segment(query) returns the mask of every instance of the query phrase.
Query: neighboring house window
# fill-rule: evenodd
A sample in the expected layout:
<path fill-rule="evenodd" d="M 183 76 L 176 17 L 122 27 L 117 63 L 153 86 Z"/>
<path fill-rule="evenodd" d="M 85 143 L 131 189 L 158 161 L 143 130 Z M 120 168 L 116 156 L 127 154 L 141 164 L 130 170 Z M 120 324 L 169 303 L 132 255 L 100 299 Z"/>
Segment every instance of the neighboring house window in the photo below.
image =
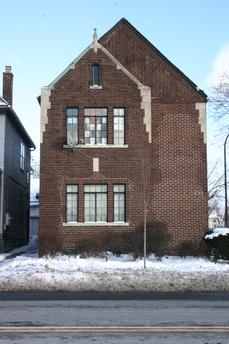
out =
<path fill-rule="evenodd" d="M 107 185 L 85 185 L 84 188 L 84 222 L 107 222 Z"/>
<path fill-rule="evenodd" d="M 67 222 L 77 222 L 78 220 L 78 185 L 67 185 L 67 207 L 66 212 Z"/>
<path fill-rule="evenodd" d="M 124 108 L 116 108 L 114 109 L 113 110 L 113 124 L 114 124 L 113 128 L 114 138 L 113 138 L 115 146 L 116 145 L 124 145 Z"/>
<path fill-rule="evenodd" d="M 67 144 L 70 145 L 74 145 L 78 144 L 78 108 L 67 108 Z"/>
<path fill-rule="evenodd" d="M 25 168 L 25 146 L 21 141 L 20 152 L 20 168 L 23 172 Z"/>
<path fill-rule="evenodd" d="M 100 82 L 100 69 L 99 64 L 93 64 L 92 67 L 92 82 L 93 86 L 99 86 Z"/>
<path fill-rule="evenodd" d="M 102 144 L 107 144 L 107 109 L 105 108 L 88 108 L 84 110 L 84 128 L 85 144 L 97 145 Z"/>
<path fill-rule="evenodd" d="M 114 204 L 114 222 L 124 222 L 125 220 L 125 185 L 119 184 L 120 185 L 115 185 L 113 186 Z"/>

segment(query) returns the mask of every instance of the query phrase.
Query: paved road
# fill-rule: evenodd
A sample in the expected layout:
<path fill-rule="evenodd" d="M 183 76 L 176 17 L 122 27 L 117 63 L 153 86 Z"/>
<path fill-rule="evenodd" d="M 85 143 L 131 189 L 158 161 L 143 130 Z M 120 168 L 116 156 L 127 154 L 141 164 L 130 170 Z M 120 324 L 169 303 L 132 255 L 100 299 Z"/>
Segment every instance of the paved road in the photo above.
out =
<path fill-rule="evenodd" d="M 16 343 L 14 344 L 29 343 L 36 344 L 44 341 L 48 344 L 69 343 L 85 344 L 90 343 L 126 344 L 139 343 L 200 344 L 229 344 L 229 294 L 225 293 L 159 294 L 90 294 L 58 293 L 0 293 L 0 344 Z M 64 327 L 57 333 L 40 333 L 34 328 L 52 326 L 53 331 L 60 326 Z M 159 328 L 160 333 L 148 332 L 146 326 L 155 331 L 155 325 Z M 201 331 L 208 326 L 214 332 L 198 332 L 197 325 Z M 120 332 L 120 326 L 129 328 L 130 332 Z M 18 332 L 24 327 L 28 330 L 33 330 L 33 333 Z M 165 332 L 171 325 L 173 330 L 178 330 L 178 332 Z M 83 326 L 84 332 L 74 333 L 70 331 L 78 331 Z M 103 327 L 97 334 L 97 326 Z M 182 326 L 183 330 L 179 330 L 177 326 Z M 218 330 L 216 326 L 224 327 Z M 119 328 L 112 329 L 115 326 Z"/>

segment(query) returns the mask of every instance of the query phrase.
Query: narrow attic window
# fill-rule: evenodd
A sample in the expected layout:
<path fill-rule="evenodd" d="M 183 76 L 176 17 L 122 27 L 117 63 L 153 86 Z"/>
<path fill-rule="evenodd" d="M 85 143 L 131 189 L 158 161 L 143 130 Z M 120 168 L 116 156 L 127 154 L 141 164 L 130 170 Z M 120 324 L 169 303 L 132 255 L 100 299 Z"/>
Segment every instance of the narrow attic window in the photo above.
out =
<path fill-rule="evenodd" d="M 92 85 L 95 86 L 99 86 L 100 84 L 100 68 L 99 64 L 93 64 L 92 67 Z"/>

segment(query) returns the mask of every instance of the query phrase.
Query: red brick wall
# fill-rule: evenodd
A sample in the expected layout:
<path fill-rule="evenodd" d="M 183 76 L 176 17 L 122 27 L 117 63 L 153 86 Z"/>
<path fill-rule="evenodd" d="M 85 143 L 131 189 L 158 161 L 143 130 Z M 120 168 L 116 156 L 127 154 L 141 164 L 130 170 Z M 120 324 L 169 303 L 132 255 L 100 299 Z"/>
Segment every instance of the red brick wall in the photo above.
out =
<path fill-rule="evenodd" d="M 148 143 L 148 135 L 143 121 L 144 111 L 140 109 L 140 92 L 136 84 L 126 75 L 100 50 L 96 53 L 91 48 L 76 65 L 74 69 L 69 70 L 55 85 L 51 92 L 51 107 L 48 111 L 48 121 L 41 146 L 41 183 L 40 206 L 40 233 L 48 233 L 53 231 L 60 235 L 64 251 L 74 249 L 78 240 L 83 237 L 102 236 L 104 232 L 113 231 L 134 230 L 144 223 L 144 177 L 146 184 L 146 198 L 149 211 L 147 215 L 149 222 L 160 222 L 166 225 L 172 236 L 171 247 L 176 247 L 184 240 L 200 241 L 207 229 L 206 149 L 198 120 L 198 113 L 195 109 L 195 102 L 204 102 L 204 98 L 191 87 L 184 77 L 170 66 L 133 32 L 124 23 L 114 30 L 113 34 L 106 37 L 102 43 L 117 58 L 144 84 L 151 87 L 152 97 L 152 143 Z M 129 227 L 64 227 L 63 224 L 66 220 L 66 184 L 79 184 L 79 222 L 83 221 L 83 184 L 108 183 L 108 221 L 113 222 L 113 198 L 112 189 L 114 183 L 125 183 L 127 192 L 126 199 L 126 219 L 129 223 Z M 63 148 L 66 143 L 66 107 L 79 107 L 79 138 L 83 137 L 83 108 L 88 107 L 108 107 L 108 144 L 112 144 L 113 136 L 113 107 L 124 107 L 126 120 L 126 143 L 129 148 L 75 148 L 74 150 Z M 92 77 L 91 69 L 92 63 L 99 63 L 101 67 L 101 81 L 102 89 L 90 89 Z M 92 162 L 94 157 L 99 158 L 100 172 L 93 172 Z M 123 38 L 126 43 L 125 49 Z"/>

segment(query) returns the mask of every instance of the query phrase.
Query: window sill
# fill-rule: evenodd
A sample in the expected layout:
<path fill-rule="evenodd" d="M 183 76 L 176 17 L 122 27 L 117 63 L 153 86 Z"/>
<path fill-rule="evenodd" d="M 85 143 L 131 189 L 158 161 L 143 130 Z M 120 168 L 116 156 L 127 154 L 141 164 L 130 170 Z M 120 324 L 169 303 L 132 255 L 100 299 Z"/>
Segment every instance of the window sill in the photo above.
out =
<path fill-rule="evenodd" d="M 107 227 L 114 226 L 129 226 L 129 223 L 127 222 L 80 222 L 69 222 L 67 223 L 66 223 L 61 224 L 65 227 L 84 227 L 105 226 L 109 226 Z"/>
<path fill-rule="evenodd" d="M 102 86 L 100 85 L 90 85 L 90 89 L 102 89 Z"/>
<path fill-rule="evenodd" d="M 95 148 L 93 149 L 102 148 L 128 148 L 128 144 L 122 145 L 106 144 L 105 146 L 104 144 L 98 145 L 100 144 L 96 145 L 82 144 L 78 144 L 76 145 L 63 145 L 63 148 L 67 149 L 88 148 Z"/>

